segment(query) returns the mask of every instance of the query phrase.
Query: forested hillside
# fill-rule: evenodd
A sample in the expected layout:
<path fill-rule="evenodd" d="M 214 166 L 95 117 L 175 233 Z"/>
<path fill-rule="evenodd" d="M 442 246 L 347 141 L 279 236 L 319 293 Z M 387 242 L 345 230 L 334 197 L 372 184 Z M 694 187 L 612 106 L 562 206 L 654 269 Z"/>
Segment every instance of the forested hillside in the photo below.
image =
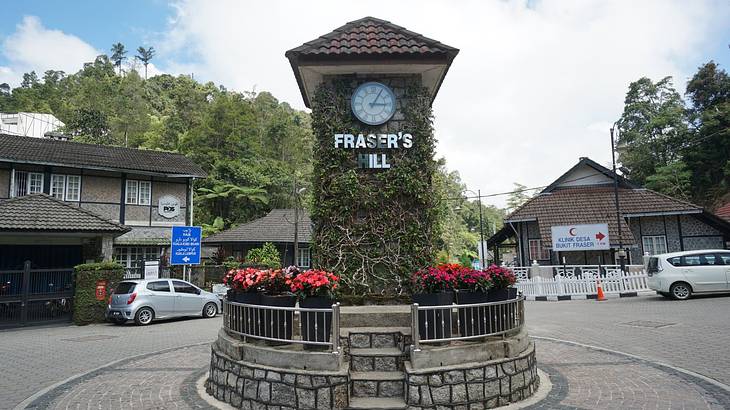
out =
<path fill-rule="evenodd" d="M 187 76 L 156 75 L 146 79 L 134 69 L 123 70 L 117 44 L 112 58 L 102 54 L 78 72 L 70 74 L 59 71 L 46 71 L 40 79 L 35 72 L 25 74 L 20 87 L 12 89 L 5 84 L 0 84 L 0 112 L 33 112 L 52 113 L 66 124 L 65 133 L 73 135 L 75 141 L 181 152 L 200 164 L 209 174 L 208 178 L 196 181 L 195 223 L 203 225 L 207 234 L 260 217 L 270 209 L 293 206 L 293 186 L 306 187 L 311 183 L 311 161 L 313 139 L 309 113 L 295 109 L 266 92 L 234 92 L 213 83 L 202 84 Z M 457 200 L 465 188 L 457 172 L 449 172 L 443 161 L 435 184 L 443 197 L 441 259 L 468 261 L 476 256 L 476 242 L 479 237 L 478 205 L 474 202 Z M 501 226 L 502 212 L 495 207 L 483 205 L 485 237 Z M 311 190 L 307 188 L 304 195 L 305 204 Z"/>

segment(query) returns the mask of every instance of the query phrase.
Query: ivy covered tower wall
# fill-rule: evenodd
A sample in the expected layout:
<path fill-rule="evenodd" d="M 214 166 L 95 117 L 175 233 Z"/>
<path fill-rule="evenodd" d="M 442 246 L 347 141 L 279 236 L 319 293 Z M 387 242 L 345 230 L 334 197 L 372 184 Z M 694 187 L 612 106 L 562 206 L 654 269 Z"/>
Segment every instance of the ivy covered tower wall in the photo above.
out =
<path fill-rule="evenodd" d="M 432 122 L 432 101 L 457 50 L 385 21 L 369 17 L 348 24 L 327 35 L 287 52 L 306 103 L 312 110 L 312 122 L 315 135 L 312 221 L 314 225 L 314 261 L 317 266 L 339 274 L 344 291 L 353 295 L 382 294 L 397 294 L 407 290 L 408 278 L 412 272 L 432 263 L 438 231 L 437 199 L 432 180 L 437 169 Z M 363 104 L 372 111 L 386 105 L 391 112 L 374 119 L 361 111 Z"/>

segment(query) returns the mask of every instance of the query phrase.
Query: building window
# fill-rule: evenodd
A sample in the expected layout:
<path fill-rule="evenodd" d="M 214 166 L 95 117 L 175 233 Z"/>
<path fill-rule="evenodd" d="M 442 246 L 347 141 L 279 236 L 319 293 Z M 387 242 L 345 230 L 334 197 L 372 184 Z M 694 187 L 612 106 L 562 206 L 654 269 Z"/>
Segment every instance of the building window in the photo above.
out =
<path fill-rule="evenodd" d="M 15 171 L 13 182 L 14 187 L 13 192 L 13 196 L 18 197 L 36 193 L 41 193 L 43 190 L 43 173 L 34 173 L 22 171 Z"/>
<path fill-rule="evenodd" d="M 537 260 L 545 260 L 549 259 L 548 252 L 543 247 L 540 239 L 528 239 L 529 249 L 529 255 L 530 261 Z"/>
<path fill-rule="evenodd" d="M 127 268 L 138 267 L 137 262 L 141 260 L 148 261 L 155 261 L 160 259 L 160 247 L 152 246 L 154 247 L 114 247 L 114 260 L 121 264 Z"/>
<path fill-rule="evenodd" d="M 135 205 L 150 205 L 151 197 L 151 181 L 127 180 L 126 183 L 126 196 L 125 203 Z"/>
<path fill-rule="evenodd" d="M 139 184 L 139 202 L 138 200 L 139 205 L 150 205 L 151 193 L 151 181 L 140 181 Z"/>
<path fill-rule="evenodd" d="M 66 175 L 55 175 L 55 174 L 51 176 L 50 195 L 59 200 L 64 200 L 65 194 Z"/>
<path fill-rule="evenodd" d="M 307 248 L 299 248 L 298 251 L 298 261 L 297 265 L 300 267 L 308 268 L 311 264 L 311 252 L 309 247 L 305 247 Z"/>
<path fill-rule="evenodd" d="M 138 181 L 134 180 L 126 180 L 126 204 L 138 204 Z"/>
<path fill-rule="evenodd" d="M 65 197 L 66 201 L 80 201 L 81 180 L 81 176 L 77 175 L 67 175 L 66 178 L 67 183 L 66 188 L 66 192 Z"/>
<path fill-rule="evenodd" d="M 652 255 L 667 253 L 667 244 L 665 235 L 656 235 L 654 236 L 642 236 L 642 240 L 643 250 L 645 254 Z"/>

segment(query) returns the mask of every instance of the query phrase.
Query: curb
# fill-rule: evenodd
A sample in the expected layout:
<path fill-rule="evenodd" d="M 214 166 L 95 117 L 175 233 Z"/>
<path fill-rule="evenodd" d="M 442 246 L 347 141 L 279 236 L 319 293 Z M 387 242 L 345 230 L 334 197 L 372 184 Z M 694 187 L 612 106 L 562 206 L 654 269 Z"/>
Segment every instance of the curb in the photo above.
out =
<path fill-rule="evenodd" d="M 141 354 L 116 360 L 90 370 L 77 374 L 46 387 L 40 390 L 24 400 L 13 408 L 13 410 L 20 410 L 28 408 L 44 396 L 52 392 L 57 389 L 61 389 L 64 385 L 79 381 L 83 378 L 110 367 L 115 366 L 130 361 L 141 359 L 150 356 L 165 353 L 179 349 L 211 344 L 213 342 L 201 342 L 188 345 L 184 345 Z M 37 408 L 35 406 L 29 408 Z"/>
<path fill-rule="evenodd" d="M 546 296 L 524 296 L 526 301 L 559 301 L 582 300 L 597 300 L 597 294 L 584 294 L 582 295 L 568 295 Z M 605 294 L 606 299 L 617 299 L 630 297 L 651 296 L 657 295 L 655 291 L 640 291 L 638 292 L 610 293 Z"/>

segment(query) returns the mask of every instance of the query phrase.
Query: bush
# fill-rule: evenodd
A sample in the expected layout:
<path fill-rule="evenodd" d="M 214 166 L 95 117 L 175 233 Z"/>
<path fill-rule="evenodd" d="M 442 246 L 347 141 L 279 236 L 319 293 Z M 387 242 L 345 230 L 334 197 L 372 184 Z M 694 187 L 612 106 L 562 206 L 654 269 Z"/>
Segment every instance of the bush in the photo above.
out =
<path fill-rule="evenodd" d="M 249 250 L 246 256 L 246 262 L 253 265 L 262 265 L 273 269 L 277 269 L 281 267 L 281 261 L 280 254 L 274 244 L 267 242 L 260 248 L 256 248 Z"/>
<path fill-rule="evenodd" d="M 85 325 L 91 323 L 104 322 L 108 298 L 112 290 L 118 282 L 122 280 L 124 273 L 124 267 L 115 262 L 102 262 L 77 265 L 74 269 L 75 285 L 73 320 L 76 325 Z M 103 301 L 96 300 L 96 284 L 98 280 L 107 280 L 107 294 Z"/>

